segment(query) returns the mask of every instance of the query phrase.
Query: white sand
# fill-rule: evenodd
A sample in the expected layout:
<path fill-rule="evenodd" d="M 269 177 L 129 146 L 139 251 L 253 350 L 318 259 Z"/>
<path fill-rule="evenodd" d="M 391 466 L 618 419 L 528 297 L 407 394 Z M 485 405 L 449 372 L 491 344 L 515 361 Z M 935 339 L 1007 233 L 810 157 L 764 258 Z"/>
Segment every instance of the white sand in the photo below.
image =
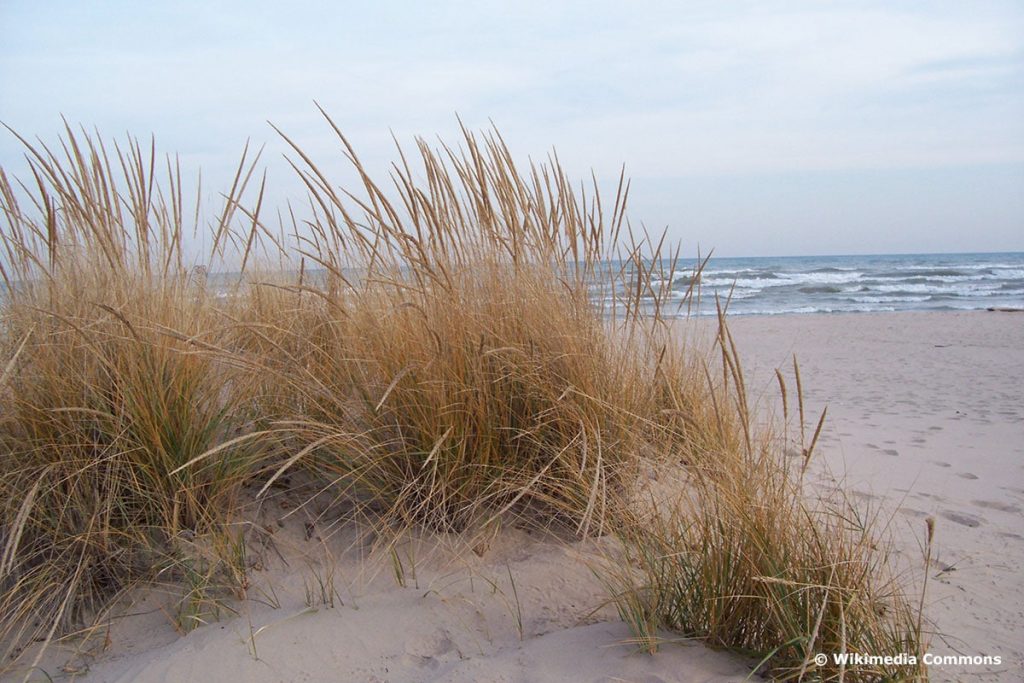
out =
<path fill-rule="evenodd" d="M 94 641 L 90 652 L 75 653 L 72 644 L 56 648 L 43 660 L 47 672 L 56 679 L 81 670 L 85 681 L 656 681 L 743 681 L 750 663 L 694 644 L 669 644 L 652 658 L 626 644 L 630 634 L 608 606 L 598 610 L 606 594 L 589 569 L 596 543 L 568 544 L 507 529 L 475 552 L 450 548 L 433 538 L 402 547 L 407 585 L 401 586 L 387 561 L 366 564 L 343 532 L 322 544 L 327 530 L 319 529 L 306 541 L 301 515 L 293 515 L 271 538 L 290 563 L 286 568 L 269 548 L 266 570 L 255 572 L 250 597 L 278 603 L 275 607 L 250 599 L 238 617 L 225 618 L 179 638 L 152 597 L 132 608 L 142 614 L 113 624 L 105 651 Z M 934 639 L 933 652 L 1002 655 L 1003 666 L 932 669 L 935 680 L 1021 680 L 1024 645 L 1024 525 L 1024 315 L 981 312 L 737 318 L 732 324 L 748 374 L 748 388 L 765 390 L 764 406 L 776 404 L 773 368 L 784 365 L 792 392 L 791 353 L 799 354 L 809 413 L 830 405 L 817 471 L 845 471 L 848 484 L 865 504 L 893 513 L 893 532 L 905 561 L 920 563 L 918 546 L 927 514 L 939 521 L 927 612 L 943 635 Z M 307 587 L 315 581 L 307 563 L 319 563 L 327 548 L 335 559 L 319 566 L 321 575 L 335 567 L 336 605 L 328 608 L 316 595 L 308 607 Z M 276 510 L 267 516 L 271 526 L 285 511 Z M 408 566 L 417 558 L 415 578 Z"/>
<path fill-rule="evenodd" d="M 293 516 L 274 536 L 274 543 L 292 566 L 284 569 L 279 560 L 268 560 L 272 568 L 255 574 L 262 592 L 254 586 L 240 616 L 198 628 L 183 638 L 175 635 L 166 615 L 154 608 L 158 600 L 143 600 L 132 610 L 143 615 L 117 622 L 111 630 L 109 651 L 98 651 L 105 635 L 93 639 L 92 654 L 74 652 L 74 644 L 62 645 L 46 655 L 44 667 L 51 676 L 82 671 L 79 680 L 132 682 L 251 681 L 362 681 L 373 682 L 466 681 L 510 682 L 558 681 L 742 681 L 751 668 L 736 658 L 692 643 L 668 644 L 654 657 L 638 652 L 625 625 L 615 619 L 614 609 L 599 609 L 607 596 L 591 571 L 601 541 L 572 543 L 506 529 L 479 548 L 482 558 L 468 548 L 449 548 L 443 539 L 410 540 L 397 550 L 405 569 L 405 585 L 401 586 L 389 561 L 365 560 L 345 532 L 321 543 L 322 529 L 306 541 L 302 523 Z M 326 606 L 308 561 L 315 564 L 323 581 L 334 567 L 335 606 Z M 323 562 L 325 548 L 338 554 L 333 561 Z M 281 604 L 275 607 L 258 603 L 272 596 Z M 315 594 L 311 606 L 306 594 L 309 586 Z"/>

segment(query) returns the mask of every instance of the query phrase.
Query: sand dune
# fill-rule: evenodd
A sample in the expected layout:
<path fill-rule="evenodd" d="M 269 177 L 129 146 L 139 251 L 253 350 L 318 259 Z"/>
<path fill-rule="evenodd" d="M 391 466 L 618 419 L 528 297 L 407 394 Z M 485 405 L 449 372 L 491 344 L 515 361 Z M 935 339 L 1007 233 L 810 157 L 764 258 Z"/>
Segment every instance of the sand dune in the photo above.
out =
<path fill-rule="evenodd" d="M 627 627 L 605 606 L 606 593 L 591 571 L 609 549 L 607 540 L 569 543 L 508 528 L 489 540 L 482 557 L 456 540 L 453 545 L 442 538 L 411 539 L 396 550 L 405 569 L 401 583 L 387 558 L 366 559 L 347 528 L 334 535 L 318 528 L 308 540 L 301 524 L 293 515 L 275 536 L 274 546 L 289 563 L 271 560 L 265 570 L 254 572 L 255 583 L 239 616 L 205 626 L 177 638 L 166 616 L 156 608 L 160 595 L 143 596 L 129 612 L 142 615 L 115 622 L 109 634 L 100 634 L 88 644 L 70 642 L 47 653 L 44 669 L 89 681 L 325 681 L 411 682 L 424 681 L 648 681 L 743 681 L 751 665 L 694 643 L 666 644 L 655 657 L 637 651 Z M 320 587 L 327 583 L 335 604 L 328 604 Z M 272 595 L 279 605 L 261 604 Z M 104 638 L 112 645 L 102 652 Z"/>
<path fill-rule="evenodd" d="M 275 536 L 275 546 L 290 563 L 272 559 L 255 576 L 250 598 L 274 596 L 275 607 L 255 598 L 239 608 L 240 614 L 177 637 L 152 595 L 134 606 L 141 615 L 114 623 L 103 645 L 66 643 L 46 655 L 45 670 L 85 681 L 179 681 L 202 680 L 291 681 L 743 681 L 751 663 L 692 643 L 668 643 L 655 656 L 639 653 L 610 606 L 602 606 L 607 594 L 590 569 L 603 551 L 614 551 L 607 540 L 569 543 L 508 528 L 473 551 L 441 538 L 421 538 L 398 550 L 406 568 L 401 579 L 386 561 L 366 562 L 345 532 L 332 536 L 319 527 L 307 540 L 300 518 L 292 514 Z M 732 323 L 752 390 L 760 390 L 764 409 L 778 406 L 773 369 L 782 366 L 792 382 L 791 354 L 798 353 L 810 417 L 827 404 L 830 413 L 813 474 L 817 486 L 830 487 L 840 478 L 867 507 L 891 518 L 900 563 L 919 566 L 925 516 L 937 518 L 937 552 L 932 563 L 926 613 L 938 629 L 931 648 L 936 653 L 999 654 L 1002 666 L 933 667 L 934 680 L 1019 680 L 1024 651 L 1019 634 L 1024 630 L 1024 525 L 1024 318 L 992 312 L 736 318 Z M 336 603 L 330 607 L 316 588 L 332 568 Z"/>

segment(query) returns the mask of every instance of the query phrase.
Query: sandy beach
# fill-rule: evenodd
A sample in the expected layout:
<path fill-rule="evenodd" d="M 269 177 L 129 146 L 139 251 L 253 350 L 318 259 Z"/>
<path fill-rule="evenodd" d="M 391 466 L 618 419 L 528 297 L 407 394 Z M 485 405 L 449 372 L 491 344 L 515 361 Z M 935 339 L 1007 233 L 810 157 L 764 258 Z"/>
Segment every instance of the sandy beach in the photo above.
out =
<path fill-rule="evenodd" d="M 904 3 L 387 3 L 98 3 L 86 10 L 7 0 L 0 7 L 8 36 L 0 52 L 0 276 L 0 683 L 337 683 L 651 683 L 776 681 L 780 683 L 1024 682 L 1024 127 L 1024 2 Z"/>
<path fill-rule="evenodd" d="M 284 503 L 265 507 L 259 519 L 271 530 L 264 562 L 254 573 L 248 601 L 217 621 L 181 637 L 158 607 L 159 591 L 140 597 L 127 617 L 86 643 L 68 642 L 52 648 L 41 665 L 54 678 L 94 681 L 246 680 L 251 681 L 740 681 L 752 664 L 694 643 L 666 643 L 655 656 L 638 653 L 591 569 L 610 548 L 606 539 L 574 543 L 509 528 L 468 548 L 460 538 L 420 537 L 400 546 L 395 557 L 367 560 L 349 529 L 309 528 L 303 515 Z M 937 518 L 937 551 L 932 561 L 926 613 L 936 626 L 931 652 L 1001 655 L 1002 666 L 932 667 L 933 680 L 1019 681 L 1024 653 L 1019 636 L 1024 625 L 1022 512 L 1024 497 L 1024 317 L 1014 314 L 974 312 L 740 317 L 731 320 L 752 394 L 760 394 L 762 409 L 777 406 L 774 368 L 791 377 L 791 355 L 799 358 L 809 418 L 827 404 L 829 412 L 813 473 L 816 485 L 828 488 L 840 477 L 865 507 L 889 518 L 899 562 L 919 568 L 926 516 Z"/>

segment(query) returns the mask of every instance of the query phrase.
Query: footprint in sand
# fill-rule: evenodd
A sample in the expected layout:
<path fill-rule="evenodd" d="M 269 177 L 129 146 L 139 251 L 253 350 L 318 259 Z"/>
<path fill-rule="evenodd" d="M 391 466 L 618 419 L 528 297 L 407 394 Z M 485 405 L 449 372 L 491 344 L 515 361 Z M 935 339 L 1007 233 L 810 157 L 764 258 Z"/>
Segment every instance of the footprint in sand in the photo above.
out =
<path fill-rule="evenodd" d="M 960 473 L 957 476 L 964 479 L 971 480 L 976 480 L 980 477 L 972 473 L 968 472 Z"/>
<path fill-rule="evenodd" d="M 975 528 L 981 525 L 982 521 L 981 519 L 970 514 L 959 512 L 946 510 L 941 512 L 940 515 L 944 518 L 958 524 L 972 528 Z"/>
<path fill-rule="evenodd" d="M 865 444 L 866 448 L 876 449 L 876 450 L 880 447 L 875 444 L 870 442 Z"/>
<path fill-rule="evenodd" d="M 412 665 L 423 668 L 436 669 L 456 655 L 461 659 L 461 655 L 453 642 L 444 634 L 430 634 L 430 635 L 412 638 L 406 643 L 404 661 L 408 665 Z"/>
<path fill-rule="evenodd" d="M 996 501 L 974 500 L 973 499 L 972 504 L 984 508 L 991 509 L 1003 512 L 1014 513 L 1020 513 L 1022 509 L 1018 506 Z"/>
<path fill-rule="evenodd" d="M 927 513 L 922 511 L 911 508 L 903 507 L 899 507 L 898 511 L 909 516 L 917 518 L 923 517 L 927 516 Z"/>
<path fill-rule="evenodd" d="M 938 426 L 930 426 L 928 429 L 931 431 L 942 431 L 944 427 Z"/>
<path fill-rule="evenodd" d="M 899 454 L 898 450 L 894 449 L 884 449 L 882 452 L 888 455 L 893 456 L 898 456 Z"/>
<path fill-rule="evenodd" d="M 951 464 L 947 462 L 941 461 L 933 461 L 933 464 L 939 467 L 946 468 L 952 467 L 951 466 Z"/>

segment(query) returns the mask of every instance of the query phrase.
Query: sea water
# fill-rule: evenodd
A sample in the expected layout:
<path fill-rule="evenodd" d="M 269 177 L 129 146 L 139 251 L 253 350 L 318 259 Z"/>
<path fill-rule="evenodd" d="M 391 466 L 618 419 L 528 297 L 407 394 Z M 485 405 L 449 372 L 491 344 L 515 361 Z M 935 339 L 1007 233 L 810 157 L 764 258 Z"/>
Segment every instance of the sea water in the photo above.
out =
<path fill-rule="evenodd" d="M 693 313 L 706 314 L 715 312 L 715 296 L 734 315 L 907 311 L 972 310 L 992 308 L 1024 308 L 1024 252 L 999 253 L 866 255 L 722 258 L 711 257 L 699 274 L 695 274 L 696 262 L 677 264 L 675 270 L 652 283 L 655 289 L 671 288 L 667 298 L 684 304 L 679 314 Z M 687 291 L 699 291 L 699 304 L 693 300 L 686 306 Z"/>

